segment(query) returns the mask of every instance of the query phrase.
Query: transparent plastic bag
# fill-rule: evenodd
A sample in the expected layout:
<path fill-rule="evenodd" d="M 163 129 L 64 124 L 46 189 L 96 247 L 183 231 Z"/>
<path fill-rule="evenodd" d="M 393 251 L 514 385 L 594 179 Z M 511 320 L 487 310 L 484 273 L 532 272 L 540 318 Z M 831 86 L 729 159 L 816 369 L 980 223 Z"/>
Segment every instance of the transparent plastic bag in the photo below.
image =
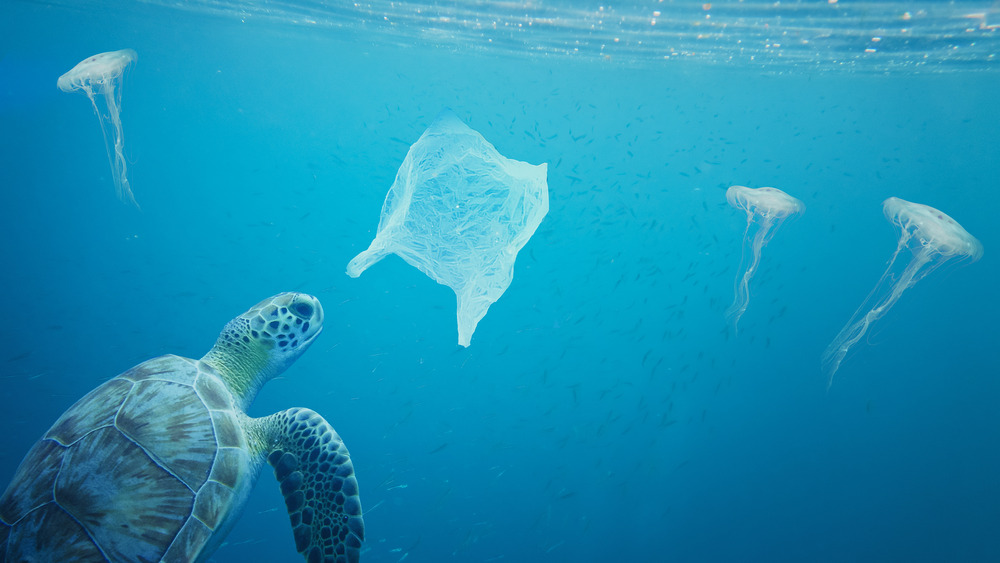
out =
<path fill-rule="evenodd" d="M 467 126 L 451 110 L 444 110 L 410 148 L 385 199 L 376 236 L 369 248 L 349 262 L 347 274 L 354 278 L 390 253 L 394 253 L 436 281 L 453 289 L 457 297 L 459 345 L 468 346 L 478 323 L 511 283 L 516 255 L 530 238 L 548 211 L 547 164 L 533 165 L 504 157 L 478 133 Z"/>

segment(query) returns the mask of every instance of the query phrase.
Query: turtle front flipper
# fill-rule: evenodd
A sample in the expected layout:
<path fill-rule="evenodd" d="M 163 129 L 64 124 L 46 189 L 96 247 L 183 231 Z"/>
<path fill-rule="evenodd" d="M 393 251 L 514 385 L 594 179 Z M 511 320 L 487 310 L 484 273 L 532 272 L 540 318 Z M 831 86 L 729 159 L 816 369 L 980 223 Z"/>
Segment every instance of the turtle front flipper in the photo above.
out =
<path fill-rule="evenodd" d="M 358 562 L 364 527 L 358 487 L 349 453 L 338 434 L 322 416 L 310 409 L 294 408 L 263 418 L 274 447 L 266 459 L 273 468 L 287 507 L 297 550 L 309 562 Z"/>

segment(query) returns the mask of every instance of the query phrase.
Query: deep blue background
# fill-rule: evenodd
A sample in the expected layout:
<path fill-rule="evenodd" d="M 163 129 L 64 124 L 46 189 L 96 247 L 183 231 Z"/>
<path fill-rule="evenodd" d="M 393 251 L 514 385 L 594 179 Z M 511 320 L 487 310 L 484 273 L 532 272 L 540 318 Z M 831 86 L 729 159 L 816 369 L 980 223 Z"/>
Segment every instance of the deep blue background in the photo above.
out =
<path fill-rule="evenodd" d="M 98 14 L 5 2 L 0 13 L 0 290 L 5 297 L 0 336 L 0 481 L 6 482 L 29 447 L 66 407 L 91 388 L 142 360 L 168 352 L 200 358 L 229 319 L 273 292 L 296 290 L 317 294 L 328 314 L 324 334 L 295 366 L 263 390 L 250 411 L 256 417 L 296 405 L 317 409 L 337 428 L 352 452 L 366 510 L 365 561 L 626 560 L 913 561 L 1000 560 L 1000 418 L 997 194 L 1000 171 L 1000 74 L 991 71 L 942 74 L 784 73 L 672 63 L 650 68 L 557 57 L 489 55 L 416 45 L 400 47 L 364 34 L 262 25 L 150 8 Z M 453 293 L 392 256 L 352 281 L 344 268 L 373 238 L 382 201 L 409 146 L 446 105 L 509 157 L 549 165 L 550 213 L 517 260 L 514 282 L 480 324 L 468 349 L 457 347 Z M 878 280 L 897 240 L 879 205 L 889 195 L 938 207 L 963 224 L 986 248 L 981 262 L 944 267 L 909 291 L 846 360 L 828 391 L 818 356 Z M 122 117 L 132 185 L 142 212 L 116 201 L 96 118 L 85 96 L 57 91 L 56 78 L 89 54 L 128 47 L 140 54 L 125 80 Z M 745 217 L 725 204 L 724 191 L 730 185 L 777 186 L 805 202 L 805 215 L 785 223 L 765 252 L 737 338 L 726 325 Z M 241 520 L 214 561 L 298 561 L 277 487 L 265 471 Z"/>

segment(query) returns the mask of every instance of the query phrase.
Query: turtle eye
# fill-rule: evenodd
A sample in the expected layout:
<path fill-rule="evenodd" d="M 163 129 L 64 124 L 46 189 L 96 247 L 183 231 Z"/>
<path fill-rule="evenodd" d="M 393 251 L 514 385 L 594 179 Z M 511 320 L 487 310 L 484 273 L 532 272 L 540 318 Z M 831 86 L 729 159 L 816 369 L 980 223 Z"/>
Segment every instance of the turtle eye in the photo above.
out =
<path fill-rule="evenodd" d="M 295 314 L 305 319 L 311 318 L 312 314 L 313 316 L 314 309 L 312 305 L 306 302 L 299 302 L 292 305 L 292 309 Z"/>

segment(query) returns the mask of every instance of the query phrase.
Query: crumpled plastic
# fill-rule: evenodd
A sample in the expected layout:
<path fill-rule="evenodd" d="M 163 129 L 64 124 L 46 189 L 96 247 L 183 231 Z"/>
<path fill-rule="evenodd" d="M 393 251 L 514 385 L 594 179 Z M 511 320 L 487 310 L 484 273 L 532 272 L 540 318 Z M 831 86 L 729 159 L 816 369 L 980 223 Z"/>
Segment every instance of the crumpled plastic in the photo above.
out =
<path fill-rule="evenodd" d="M 392 252 L 436 281 L 451 288 L 457 296 L 458 344 L 467 347 L 479 322 L 510 285 L 517 254 L 534 233 L 548 211 L 547 164 L 534 165 L 504 157 L 477 132 L 468 127 L 451 110 L 444 110 L 410 148 L 385 199 L 376 236 L 369 247 L 349 262 L 346 273 L 354 278 Z"/>

